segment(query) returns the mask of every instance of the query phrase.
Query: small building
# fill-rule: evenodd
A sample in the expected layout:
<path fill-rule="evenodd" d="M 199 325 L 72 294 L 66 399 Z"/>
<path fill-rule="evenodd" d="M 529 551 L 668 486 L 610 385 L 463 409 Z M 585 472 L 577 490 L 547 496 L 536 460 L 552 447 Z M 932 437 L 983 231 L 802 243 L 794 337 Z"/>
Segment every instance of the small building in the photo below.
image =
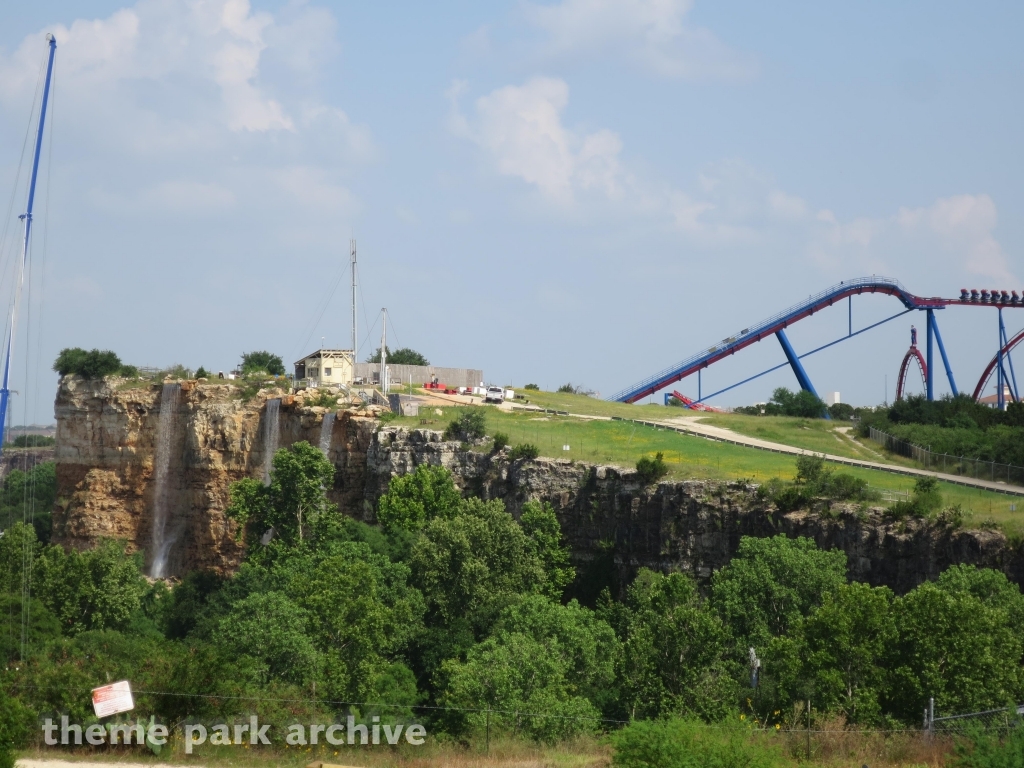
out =
<path fill-rule="evenodd" d="M 348 387 L 353 383 L 354 355 L 352 350 L 326 349 L 320 349 L 294 363 L 295 377 L 296 383 L 305 380 L 309 386 L 343 385 Z"/>
<path fill-rule="evenodd" d="M 998 408 L 999 399 L 997 392 L 980 398 L 979 398 L 978 402 L 991 408 Z M 1004 384 L 1003 393 L 1003 399 L 1004 409 L 1009 403 L 1014 402 L 1012 393 L 1009 385 Z"/>
<path fill-rule="evenodd" d="M 830 406 L 838 404 L 841 402 L 841 397 L 840 392 L 836 391 L 826 393 L 825 400 L 826 405 Z"/>

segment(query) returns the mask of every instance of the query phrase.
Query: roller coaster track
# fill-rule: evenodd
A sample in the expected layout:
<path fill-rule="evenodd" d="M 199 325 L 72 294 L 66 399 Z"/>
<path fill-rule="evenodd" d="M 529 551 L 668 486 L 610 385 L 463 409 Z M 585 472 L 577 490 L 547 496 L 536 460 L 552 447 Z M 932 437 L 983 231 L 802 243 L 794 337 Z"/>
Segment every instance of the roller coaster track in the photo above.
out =
<path fill-rule="evenodd" d="M 896 279 L 874 276 L 841 282 L 759 323 L 744 329 L 714 345 L 613 395 L 609 400 L 633 403 L 691 375 L 751 345 L 777 334 L 786 349 L 784 330 L 791 325 L 852 296 L 868 293 L 890 295 L 898 299 L 907 310 L 938 310 L 954 306 L 1023 307 L 1024 300 L 1020 299 L 1015 291 L 1011 294 L 1005 291 L 961 291 L 961 298 L 922 297 L 911 293 Z"/>

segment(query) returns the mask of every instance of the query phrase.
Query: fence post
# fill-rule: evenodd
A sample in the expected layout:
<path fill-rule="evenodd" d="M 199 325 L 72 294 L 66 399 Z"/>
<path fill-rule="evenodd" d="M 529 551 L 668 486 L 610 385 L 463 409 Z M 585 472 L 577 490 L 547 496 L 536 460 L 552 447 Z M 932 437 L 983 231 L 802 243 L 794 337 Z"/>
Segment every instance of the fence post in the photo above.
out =
<path fill-rule="evenodd" d="M 934 735 L 934 697 L 931 697 L 929 701 L 928 716 L 928 732 L 930 737 Z"/>
<path fill-rule="evenodd" d="M 809 698 L 807 701 L 807 719 L 806 742 L 806 757 L 809 762 L 811 756 L 810 741 L 811 713 L 811 702 Z"/>

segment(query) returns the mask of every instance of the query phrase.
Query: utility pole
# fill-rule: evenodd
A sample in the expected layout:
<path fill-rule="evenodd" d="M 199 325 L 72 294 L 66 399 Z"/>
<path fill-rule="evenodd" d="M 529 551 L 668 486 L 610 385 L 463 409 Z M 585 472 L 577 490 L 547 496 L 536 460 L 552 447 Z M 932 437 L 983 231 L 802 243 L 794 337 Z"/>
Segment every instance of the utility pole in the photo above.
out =
<path fill-rule="evenodd" d="M 380 375 L 382 390 L 382 394 L 387 398 L 388 392 L 388 380 L 386 362 L 387 353 L 386 340 L 387 308 L 382 308 L 383 319 L 382 326 L 382 337 L 380 353 Z"/>
<path fill-rule="evenodd" d="M 351 288 L 352 334 L 352 343 L 353 365 L 357 360 L 357 264 L 356 240 L 351 238 L 350 243 Z"/>

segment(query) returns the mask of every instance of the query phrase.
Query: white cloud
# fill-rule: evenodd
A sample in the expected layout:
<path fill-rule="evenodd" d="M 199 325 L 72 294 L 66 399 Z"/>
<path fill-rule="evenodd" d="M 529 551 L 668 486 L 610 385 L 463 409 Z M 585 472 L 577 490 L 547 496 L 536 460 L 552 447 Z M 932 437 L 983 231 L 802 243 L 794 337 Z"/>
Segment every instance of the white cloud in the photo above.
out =
<path fill-rule="evenodd" d="M 134 84 L 137 91 L 158 91 L 161 80 L 194 85 L 196 102 L 202 100 L 209 86 L 215 87 L 220 97 L 216 113 L 229 130 L 262 132 L 294 129 L 293 119 L 260 81 L 260 60 L 268 45 L 267 36 L 275 27 L 273 15 L 253 12 L 247 0 L 141 0 L 132 7 L 121 9 L 104 19 L 78 19 L 69 26 L 59 24 L 48 27 L 57 40 L 58 85 L 74 99 L 102 101 Z M 39 61 L 44 49 L 42 33 L 27 37 L 12 56 L 0 59 L 0 97 L 9 102 L 19 100 L 36 86 Z M 286 43 L 295 39 L 278 35 Z"/>
<path fill-rule="evenodd" d="M 968 272 L 974 275 L 1015 283 L 1016 279 L 1010 270 L 1008 258 L 993 233 L 998 219 L 996 205 L 988 194 L 975 195 L 963 194 L 937 200 L 931 207 L 913 209 L 901 208 L 896 217 L 898 224 L 909 233 L 937 239 L 945 251 L 954 253 L 965 260 L 963 264 Z"/>
<path fill-rule="evenodd" d="M 563 80 L 539 77 L 522 84 L 502 87 L 476 100 L 473 114 L 466 116 L 458 109 L 458 100 L 468 86 L 456 81 L 447 93 L 452 102 L 451 130 L 477 143 L 498 173 L 518 178 L 535 187 L 545 199 L 578 212 L 585 207 L 589 212 L 655 223 L 696 244 L 714 248 L 754 248 L 813 263 L 823 270 L 847 276 L 863 273 L 902 275 L 917 272 L 993 278 L 1007 284 L 1015 281 L 1006 256 L 994 233 L 998 218 L 995 204 L 989 195 L 959 195 L 938 200 L 928 207 L 902 208 L 890 216 L 841 219 L 829 208 L 813 209 L 807 200 L 779 188 L 769 176 L 736 159 L 713 163 L 695 177 L 692 191 L 676 184 L 652 183 L 626 168 L 622 162 L 623 144 L 618 134 L 604 129 L 586 133 L 569 129 L 562 120 L 570 92 Z"/>
<path fill-rule="evenodd" d="M 465 83 L 457 82 L 447 91 L 454 105 L 450 125 L 455 132 L 470 139 L 483 149 L 499 174 L 517 177 L 538 188 L 547 199 L 564 204 L 571 203 L 580 191 L 595 190 L 611 198 L 621 194 L 623 176 L 619 160 L 622 144 L 618 136 L 608 129 L 586 134 L 574 132 L 562 123 L 562 114 L 568 102 L 568 85 L 562 80 L 537 76 L 520 86 L 505 86 L 477 99 L 473 116 L 469 119 L 458 110 L 457 99 L 465 89 Z"/>
<path fill-rule="evenodd" d="M 708 30 L 688 23 L 686 18 L 693 6 L 692 0 L 564 0 L 556 5 L 525 5 L 526 20 L 547 34 L 546 52 L 551 55 L 612 53 L 636 62 L 660 75 L 687 78 L 747 78 L 757 70 L 751 60 L 733 51 Z"/>
<path fill-rule="evenodd" d="M 995 235 L 998 218 L 996 205 L 988 194 L 963 194 L 939 199 L 930 205 L 913 208 L 903 207 L 889 217 L 859 217 L 845 223 L 838 220 L 831 211 L 822 211 L 817 216 L 820 228 L 810 239 L 810 256 L 825 267 L 843 267 L 848 273 L 850 267 L 886 274 L 917 274 L 927 276 L 943 274 L 956 279 L 989 278 L 1004 286 L 1018 284 L 1007 256 Z"/>
<path fill-rule="evenodd" d="M 772 214 L 783 220 L 798 221 L 804 219 L 808 213 L 807 203 L 797 196 L 790 195 L 780 190 L 772 190 L 768 196 L 768 205 Z"/>

